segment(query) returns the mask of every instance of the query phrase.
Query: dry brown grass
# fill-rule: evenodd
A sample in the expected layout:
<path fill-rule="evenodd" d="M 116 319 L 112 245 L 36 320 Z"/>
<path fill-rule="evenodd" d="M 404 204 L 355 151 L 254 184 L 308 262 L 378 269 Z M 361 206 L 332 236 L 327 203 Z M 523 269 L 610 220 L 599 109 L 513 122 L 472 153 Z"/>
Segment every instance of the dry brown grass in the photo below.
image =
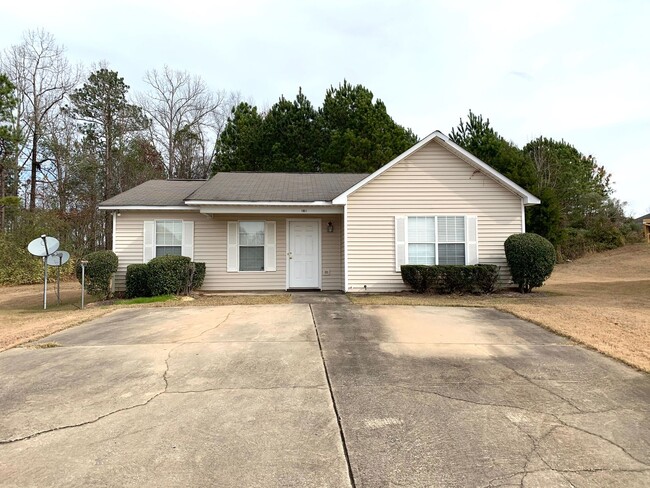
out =
<path fill-rule="evenodd" d="M 61 286 L 61 305 L 56 305 L 56 298 L 52 285 L 48 290 L 48 310 L 42 310 L 42 285 L 32 285 L 9 287 L 0 287 L 0 351 L 4 350 L 26 342 L 44 337 L 53 333 L 101 316 L 108 313 L 111 309 L 101 308 L 87 308 L 79 311 L 81 287 L 77 282 L 63 282 Z"/>
<path fill-rule="evenodd" d="M 359 304 L 402 304 L 448 306 L 493 307 L 533 322 L 642 370 L 650 372 L 650 245 L 640 244 L 588 256 L 571 263 L 558 265 L 548 282 L 541 288 L 528 295 L 507 291 L 488 296 L 428 296 L 411 294 L 375 295 L 353 295 L 350 300 Z"/>
<path fill-rule="evenodd" d="M 92 303 L 93 299 L 86 295 L 89 306 L 83 310 L 78 309 L 80 305 L 81 287 L 77 281 L 61 282 L 61 305 L 57 305 L 53 285 L 48 288 L 48 310 L 42 310 L 42 285 L 32 285 L 9 287 L 0 287 L 0 351 L 42 338 L 54 333 L 104 315 L 116 309 L 127 307 L 158 307 L 244 305 L 286 303 L 291 301 L 291 294 L 268 294 L 252 295 L 246 294 L 220 295 L 198 295 L 189 300 L 181 298 L 159 303 L 128 305 L 121 305 L 109 303 Z"/>

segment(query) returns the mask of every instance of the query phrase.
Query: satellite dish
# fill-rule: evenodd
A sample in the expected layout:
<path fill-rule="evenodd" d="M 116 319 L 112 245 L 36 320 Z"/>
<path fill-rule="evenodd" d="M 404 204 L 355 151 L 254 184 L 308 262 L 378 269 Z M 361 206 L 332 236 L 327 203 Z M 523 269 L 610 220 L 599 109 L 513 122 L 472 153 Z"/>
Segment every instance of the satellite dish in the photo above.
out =
<path fill-rule="evenodd" d="M 47 264 L 53 266 L 59 266 L 64 264 L 70 259 L 70 254 L 66 251 L 57 251 L 50 254 L 47 258 Z"/>
<path fill-rule="evenodd" d="M 37 238 L 30 242 L 27 248 L 30 253 L 35 256 L 44 257 L 57 251 L 60 245 L 59 241 L 55 238 L 47 236 L 42 236 Z"/>

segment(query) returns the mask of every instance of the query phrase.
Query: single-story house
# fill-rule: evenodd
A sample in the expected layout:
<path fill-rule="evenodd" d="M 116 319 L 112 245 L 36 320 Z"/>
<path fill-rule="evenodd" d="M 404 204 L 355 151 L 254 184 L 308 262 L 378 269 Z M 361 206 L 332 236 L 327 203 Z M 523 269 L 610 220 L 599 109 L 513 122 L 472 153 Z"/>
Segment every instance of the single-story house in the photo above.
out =
<path fill-rule="evenodd" d="M 510 281 L 503 245 L 509 235 L 525 231 L 524 207 L 540 203 L 537 198 L 453 142 L 437 130 L 372 174 L 218 173 L 209 180 L 151 180 L 103 202 L 99 208 L 113 214 L 113 249 L 120 261 L 114 284 L 117 291 L 125 289 L 126 268 L 129 264 L 147 262 L 155 256 L 179 254 L 207 264 L 203 290 L 278 290 L 301 289 L 341 290 L 347 292 L 386 292 L 406 289 L 399 272 L 401 264 L 466 264 L 487 263 L 500 265 L 502 282 Z"/>

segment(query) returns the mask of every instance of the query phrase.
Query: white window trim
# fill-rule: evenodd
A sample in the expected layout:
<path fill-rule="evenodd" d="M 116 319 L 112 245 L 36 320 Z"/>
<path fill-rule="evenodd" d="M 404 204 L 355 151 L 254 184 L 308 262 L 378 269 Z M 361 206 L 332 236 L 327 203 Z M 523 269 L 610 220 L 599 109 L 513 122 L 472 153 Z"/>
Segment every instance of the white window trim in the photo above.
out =
<path fill-rule="evenodd" d="M 432 244 L 429 242 L 410 242 L 408 234 L 408 219 L 419 217 L 434 218 L 434 255 L 435 261 L 434 265 L 439 266 L 439 244 L 463 244 L 464 248 L 464 265 L 467 265 L 468 257 L 468 251 L 467 247 L 468 241 L 466 228 L 468 216 L 463 214 L 461 215 L 456 214 L 414 215 L 405 215 L 406 219 L 407 230 L 405 234 L 405 244 L 406 264 L 412 264 L 409 259 L 410 255 L 409 250 L 409 243 L 417 244 L 421 243 L 428 244 Z M 438 218 L 445 217 L 462 217 L 464 229 L 465 238 L 463 242 L 440 242 L 439 238 L 438 223 Z"/>

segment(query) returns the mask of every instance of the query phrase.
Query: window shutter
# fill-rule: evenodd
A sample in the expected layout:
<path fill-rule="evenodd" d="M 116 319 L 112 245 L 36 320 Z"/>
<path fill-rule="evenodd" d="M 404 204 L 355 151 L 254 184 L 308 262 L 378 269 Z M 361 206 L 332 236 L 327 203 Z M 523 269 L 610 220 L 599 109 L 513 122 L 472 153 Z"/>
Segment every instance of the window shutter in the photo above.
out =
<path fill-rule="evenodd" d="M 227 272 L 237 272 L 239 269 L 239 251 L 238 247 L 239 229 L 238 222 L 227 222 Z"/>
<path fill-rule="evenodd" d="M 276 221 L 265 221 L 265 230 L 264 267 L 264 271 L 276 271 Z"/>
<path fill-rule="evenodd" d="M 144 221 L 143 240 L 143 263 L 148 263 L 155 255 L 155 221 Z"/>
<path fill-rule="evenodd" d="M 403 216 L 395 216 L 395 262 L 396 264 L 395 271 L 400 272 L 401 270 L 401 265 L 407 264 L 407 244 L 406 240 L 407 234 L 407 217 Z"/>
<path fill-rule="evenodd" d="M 466 216 L 465 220 L 466 226 L 466 265 L 473 265 L 479 263 L 478 252 L 478 239 L 477 216 Z"/>
<path fill-rule="evenodd" d="M 193 260 L 193 249 L 194 227 L 194 221 L 183 221 L 182 226 L 182 242 L 181 255 L 188 257 Z"/>

